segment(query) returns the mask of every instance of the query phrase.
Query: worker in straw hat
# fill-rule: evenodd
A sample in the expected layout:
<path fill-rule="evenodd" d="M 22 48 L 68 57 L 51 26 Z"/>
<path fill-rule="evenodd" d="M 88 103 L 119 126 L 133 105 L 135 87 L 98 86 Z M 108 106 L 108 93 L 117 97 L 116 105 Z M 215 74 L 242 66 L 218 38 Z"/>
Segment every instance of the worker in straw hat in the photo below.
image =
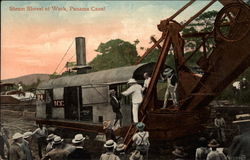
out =
<path fill-rule="evenodd" d="M 219 151 L 217 151 L 217 148 L 221 145 L 216 141 L 218 140 L 212 139 L 208 145 L 209 148 L 210 146 L 211 150 L 208 154 L 207 156 L 207 160 L 217 160 L 215 159 L 221 160 L 225 160 L 223 159 L 222 158 L 222 153 L 219 153 Z"/>
<path fill-rule="evenodd" d="M 132 153 L 129 159 L 130 160 L 143 160 L 143 155 L 141 155 L 140 151 L 136 150 L 133 152 Z"/>
<path fill-rule="evenodd" d="M 117 145 L 115 149 L 115 154 L 118 155 L 121 160 L 127 160 L 127 159 L 126 155 L 125 150 L 127 146 L 125 144 L 121 143 L 117 144 Z"/>
<path fill-rule="evenodd" d="M 187 155 L 184 151 L 184 148 L 182 147 L 176 147 L 174 151 L 172 151 L 172 153 L 175 157 L 176 159 L 174 160 L 184 160 Z"/>
<path fill-rule="evenodd" d="M 84 141 L 86 138 L 81 134 L 76 134 L 73 139 L 72 142 L 74 144 L 75 148 L 75 150 L 71 152 L 68 156 L 68 160 L 83 160 L 81 159 L 87 160 L 91 160 L 91 156 L 89 152 L 88 152 L 84 146 Z"/>
<path fill-rule="evenodd" d="M 63 149 L 62 148 L 62 144 L 64 140 L 59 136 L 55 136 L 54 140 L 53 141 L 53 147 L 54 149 L 49 152 L 45 155 L 46 156 L 41 159 L 43 160 L 67 160 L 67 155 L 68 157 L 69 152 Z"/>
<path fill-rule="evenodd" d="M 250 158 L 250 154 L 249 150 L 250 146 L 250 114 L 239 114 L 241 115 L 236 115 L 236 119 L 233 123 L 238 125 L 239 131 L 240 133 L 241 134 L 234 137 L 231 145 L 229 149 L 229 156 L 233 159 L 241 158 L 242 159 L 245 157 L 246 160 L 249 160 Z"/>
<path fill-rule="evenodd" d="M 10 147 L 9 154 L 9 160 L 25 160 L 25 155 L 21 147 L 23 140 L 23 135 L 20 133 L 15 133 L 12 137 L 13 142 Z"/>
<path fill-rule="evenodd" d="M 112 125 L 110 120 L 106 120 L 108 121 L 104 121 L 103 124 L 103 129 L 105 130 L 106 140 L 110 140 L 111 139 L 116 142 L 117 142 L 117 141 L 113 128 L 112 130 Z"/>
<path fill-rule="evenodd" d="M 178 106 L 176 93 L 177 89 L 177 78 L 175 74 L 173 69 L 171 68 L 166 68 L 163 73 L 164 80 L 167 80 L 167 87 L 164 98 L 164 103 L 162 109 L 166 108 L 167 107 L 167 103 L 169 98 L 169 96 L 171 96 L 174 106 Z"/>
<path fill-rule="evenodd" d="M 136 83 L 138 82 L 134 79 L 132 78 L 128 80 L 128 84 L 131 86 L 125 91 L 121 93 L 125 96 L 132 95 L 132 109 L 133 121 L 134 123 L 138 123 L 138 113 L 139 107 L 143 99 L 142 88 L 142 86 Z"/>
<path fill-rule="evenodd" d="M 32 132 L 25 132 L 23 135 L 23 142 L 21 146 L 21 148 L 22 148 L 26 158 L 26 160 L 33 160 L 33 158 L 32 153 L 30 148 L 30 144 L 32 140 Z"/>
<path fill-rule="evenodd" d="M 106 147 L 106 153 L 102 154 L 100 158 L 100 160 L 120 160 L 120 158 L 116 155 L 114 154 L 114 150 L 116 147 L 116 145 L 114 141 L 112 140 L 107 140 L 105 144 L 104 145 L 105 149 Z"/>
<path fill-rule="evenodd" d="M 49 134 L 46 139 L 47 140 L 46 153 L 47 153 L 53 149 L 53 139 L 54 139 L 56 135 L 52 134 Z"/>

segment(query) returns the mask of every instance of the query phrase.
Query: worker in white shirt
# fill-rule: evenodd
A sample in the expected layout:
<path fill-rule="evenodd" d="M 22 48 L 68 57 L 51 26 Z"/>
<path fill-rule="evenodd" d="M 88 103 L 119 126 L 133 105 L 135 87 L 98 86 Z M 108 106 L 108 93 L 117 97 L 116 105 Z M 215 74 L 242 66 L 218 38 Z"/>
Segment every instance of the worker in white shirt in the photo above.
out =
<path fill-rule="evenodd" d="M 38 147 L 39 157 L 42 158 L 42 148 L 45 148 L 46 146 L 46 138 L 48 134 L 47 128 L 42 125 L 43 124 L 38 124 L 39 127 L 33 132 L 33 136 L 34 134 L 37 140 L 37 143 Z"/>
<path fill-rule="evenodd" d="M 132 108 L 133 120 L 134 123 L 138 123 L 138 113 L 139 107 L 143 99 L 142 90 L 142 86 L 138 84 L 136 80 L 132 78 L 133 79 L 129 79 L 128 83 L 130 86 L 126 91 L 122 92 L 122 95 L 127 96 L 131 94 L 132 94 L 132 106 L 133 104 Z"/>
<path fill-rule="evenodd" d="M 143 89 L 142 90 L 144 94 L 146 93 L 151 79 L 152 78 L 148 76 L 150 75 L 146 72 L 145 71 L 144 75 L 143 75 L 145 80 L 144 81 Z"/>

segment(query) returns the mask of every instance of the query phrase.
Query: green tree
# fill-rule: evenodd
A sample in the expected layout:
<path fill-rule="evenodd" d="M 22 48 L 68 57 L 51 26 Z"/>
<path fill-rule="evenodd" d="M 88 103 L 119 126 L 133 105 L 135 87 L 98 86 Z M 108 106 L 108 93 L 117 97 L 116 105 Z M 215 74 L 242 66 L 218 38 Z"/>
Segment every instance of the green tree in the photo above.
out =
<path fill-rule="evenodd" d="M 111 40 L 105 43 L 101 43 L 96 50 L 96 51 L 102 53 L 98 55 L 88 64 L 92 67 L 92 71 L 96 71 L 103 70 L 107 69 L 120 67 L 124 66 L 133 65 L 139 57 L 137 52 L 136 50 L 136 46 L 130 43 L 131 42 L 124 41 L 120 39 L 114 39 L 116 40 Z"/>
<path fill-rule="evenodd" d="M 182 34 L 201 33 L 208 33 L 212 32 L 214 27 L 214 23 L 216 16 L 218 12 L 214 10 L 210 11 L 205 12 L 199 16 L 186 27 L 183 29 Z M 190 56 L 196 48 L 197 47 L 203 43 L 202 37 L 191 37 L 189 38 L 185 38 L 185 45 L 184 47 L 187 52 L 186 51 L 185 56 L 186 58 Z M 203 47 L 201 47 L 202 49 L 197 51 L 188 62 L 187 65 L 192 66 L 197 66 L 196 62 L 197 62 L 202 55 L 203 53 Z M 208 56 L 212 51 L 215 44 L 214 40 L 212 38 L 208 38 L 205 44 L 206 46 L 206 52 Z"/>
<path fill-rule="evenodd" d="M 50 80 L 51 79 L 55 79 L 60 77 L 61 75 L 56 72 L 52 73 L 54 74 L 49 75 Z"/>

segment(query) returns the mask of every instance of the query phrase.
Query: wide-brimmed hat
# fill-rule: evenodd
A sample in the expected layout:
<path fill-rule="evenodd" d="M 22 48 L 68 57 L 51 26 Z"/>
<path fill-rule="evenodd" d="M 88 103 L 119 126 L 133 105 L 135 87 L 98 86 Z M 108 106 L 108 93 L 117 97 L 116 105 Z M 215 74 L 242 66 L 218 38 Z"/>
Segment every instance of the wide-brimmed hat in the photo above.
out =
<path fill-rule="evenodd" d="M 63 139 L 59 136 L 55 136 L 53 140 L 53 144 L 57 145 L 55 144 L 61 144 L 62 143 L 64 139 Z"/>
<path fill-rule="evenodd" d="M 106 141 L 106 143 L 104 145 L 105 148 L 115 148 L 115 142 L 113 140 L 110 140 Z"/>
<path fill-rule="evenodd" d="M 103 129 L 104 129 L 108 128 L 111 124 L 111 121 L 109 119 L 108 121 L 104 121 L 103 124 Z"/>
<path fill-rule="evenodd" d="M 141 156 L 140 151 L 136 150 L 131 154 L 131 155 L 129 159 L 130 160 L 141 160 L 142 158 L 142 154 Z"/>
<path fill-rule="evenodd" d="M 172 151 L 172 154 L 178 157 L 181 157 L 182 158 L 187 156 L 187 153 L 185 153 L 183 147 L 176 147 L 174 151 Z"/>
<path fill-rule="evenodd" d="M 232 122 L 235 123 L 241 123 L 250 122 L 250 114 L 239 114 L 241 115 L 236 115 L 236 120 Z"/>
<path fill-rule="evenodd" d="M 127 146 L 125 144 L 121 143 L 122 144 L 118 144 L 116 147 L 116 151 L 119 151 L 117 152 L 125 150 Z"/>
<path fill-rule="evenodd" d="M 132 78 L 128 80 L 127 84 L 137 83 L 137 81 L 133 78 Z"/>
<path fill-rule="evenodd" d="M 172 72 L 173 70 L 170 68 L 166 68 L 163 72 L 164 77 L 165 76 L 169 76 Z"/>
<path fill-rule="evenodd" d="M 213 148 L 214 147 L 218 147 L 220 144 L 214 139 L 212 139 L 208 145 L 209 147 Z"/>
<path fill-rule="evenodd" d="M 56 135 L 52 134 L 51 134 L 49 135 L 48 135 L 46 140 L 49 141 L 54 139 Z"/>
<path fill-rule="evenodd" d="M 136 128 L 139 130 L 143 130 L 145 128 L 145 124 L 142 122 L 140 122 L 136 124 Z"/>
<path fill-rule="evenodd" d="M 76 144 L 79 143 L 83 142 L 86 138 L 81 134 L 76 134 L 73 140 L 72 139 L 72 143 Z"/>
<path fill-rule="evenodd" d="M 23 138 L 27 138 L 31 136 L 32 136 L 33 133 L 31 132 L 26 132 L 23 134 Z"/>
<path fill-rule="evenodd" d="M 23 138 L 23 135 L 20 133 L 15 133 L 12 137 L 13 140 L 20 139 L 18 138 Z"/>

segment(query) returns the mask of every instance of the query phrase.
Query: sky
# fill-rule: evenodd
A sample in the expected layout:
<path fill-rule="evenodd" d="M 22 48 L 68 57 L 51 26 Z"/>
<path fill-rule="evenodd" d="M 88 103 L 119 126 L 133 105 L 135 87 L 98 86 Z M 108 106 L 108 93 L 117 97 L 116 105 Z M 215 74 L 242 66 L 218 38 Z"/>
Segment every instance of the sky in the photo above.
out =
<path fill-rule="evenodd" d="M 87 62 L 90 62 L 99 53 L 95 51 L 100 43 L 104 43 L 112 39 L 120 39 L 133 43 L 134 40 L 139 39 L 140 42 L 137 47 L 140 55 L 144 52 L 139 47 L 150 48 L 152 44 L 149 44 L 150 40 L 150 36 L 155 35 L 156 39 L 160 37 L 161 33 L 157 29 L 157 25 L 160 21 L 169 17 L 189 1 L 177 1 L 169 0 L 167 1 L 1 1 L 1 79 L 7 79 L 29 74 L 45 73 L 50 74 L 63 71 L 66 61 L 75 61 L 75 37 L 86 37 L 86 42 Z M 198 0 L 196 2 L 177 17 L 174 19 L 180 22 L 188 19 L 193 15 L 210 1 Z M 207 10 L 219 10 L 223 7 L 218 1 Z M 56 68 L 67 49 L 68 51 L 62 62 L 56 71 Z M 40 10 L 29 10 L 29 8 L 40 8 Z M 66 8 L 63 10 L 52 10 L 56 8 Z M 81 11 L 73 10 L 77 8 L 82 8 Z"/>

